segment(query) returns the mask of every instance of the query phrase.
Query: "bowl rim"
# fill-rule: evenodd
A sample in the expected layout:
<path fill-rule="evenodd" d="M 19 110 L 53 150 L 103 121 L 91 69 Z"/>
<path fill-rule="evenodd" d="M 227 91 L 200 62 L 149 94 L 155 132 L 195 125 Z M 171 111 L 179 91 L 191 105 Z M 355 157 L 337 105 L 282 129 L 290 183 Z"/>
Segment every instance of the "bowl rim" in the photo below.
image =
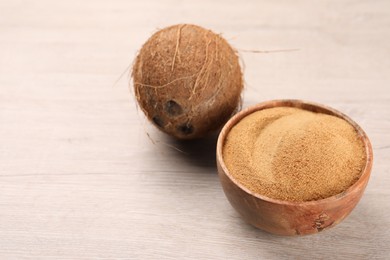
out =
<path fill-rule="evenodd" d="M 372 167 L 373 161 L 373 152 L 371 143 L 367 135 L 364 131 L 358 124 L 345 114 L 335 109 L 325 105 L 310 101 L 295 99 L 277 99 L 275 100 L 265 101 L 242 110 L 229 119 L 227 123 L 223 127 L 218 137 L 217 144 L 217 162 L 220 166 L 224 174 L 237 186 L 242 190 L 252 196 L 264 201 L 276 204 L 294 206 L 326 204 L 332 201 L 339 200 L 351 193 L 352 193 L 364 182 L 368 182 Z M 224 163 L 222 149 L 226 138 L 231 129 L 245 117 L 255 112 L 273 107 L 294 107 L 306 110 L 310 107 L 312 112 L 328 114 L 338 117 L 348 122 L 356 131 L 363 142 L 366 155 L 366 161 L 358 180 L 347 189 L 335 195 L 323 199 L 308 201 L 290 201 L 271 198 L 259 193 L 253 192 L 243 185 L 232 176 Z"/>

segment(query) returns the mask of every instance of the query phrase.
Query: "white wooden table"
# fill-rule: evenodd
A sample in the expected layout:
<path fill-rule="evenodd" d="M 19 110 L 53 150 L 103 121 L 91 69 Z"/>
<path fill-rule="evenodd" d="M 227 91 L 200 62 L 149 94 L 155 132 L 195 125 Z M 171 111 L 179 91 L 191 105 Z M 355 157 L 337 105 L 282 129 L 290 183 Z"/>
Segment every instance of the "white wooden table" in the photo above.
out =
<path fill-rule="evenodd" d="M 97 259 L 164 259 L 205 259 L 386 259 L 390 256 L 390 1 L 380 1 L 215 1 L 116 1 L 90 0 L 48 1 L 0 0 L 0 259 Z M 260 54 L 241 52 L 245 67 L 245 81 L 244 108 L 262 101 L 279 98 L 298 98 L 327 104 L 349 115 L 365 129 L 373 143 L 375 160 L 371 180 L 361 201 L 351 215 L 336 227 L 316 235 L 301 237 L 280 237 L 267 234 L 244 223 L 225 198 L 218 179 L 215 164 L 215 138 L 183 144 L 166 137 L 151 126 L 137 110 L 133 96 L 129 91 L 127 75 L 120 77 L 130 64 L 144 41 L 158 28 L 182 22 L 198 24 L 222 33 L 236 49 L 268 50 L 298 48 L 295 52 Z M 170 147 L 178 147 L 187 153 L 181 153 Z M 147 136 L 146 131 L 155 141 L 154 145 Z"/>

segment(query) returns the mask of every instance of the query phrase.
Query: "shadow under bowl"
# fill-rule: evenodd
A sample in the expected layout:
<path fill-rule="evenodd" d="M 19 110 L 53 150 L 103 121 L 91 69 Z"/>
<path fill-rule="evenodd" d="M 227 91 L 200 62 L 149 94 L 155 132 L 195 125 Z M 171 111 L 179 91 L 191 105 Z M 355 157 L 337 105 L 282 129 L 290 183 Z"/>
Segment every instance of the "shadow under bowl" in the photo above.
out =
<path fill-rule="evenodd" d="M 218 174 L 225 194 L 231 204 L 243 218 L 247 222 L 254 226 L 270 233 L 281 235 L 300 235 L 316 233 L 334 226 L 342 221 L 353 209 L 359 201 L 363 193 L 368 182 L 373 162 L 373 156 L 372 147 L 369 139 L 365 133 L 352 119 L 340 112 L 324 105 L 298 100 L 275 100 L 261 103 L 243 110 L 231 118 L 224 126 L 218 138 L 217 147 L 217 160 Z M 229 132 L 241 119 L 250 114 L 257 111 L 276 107 L 294 107 L 314 112 L 332 115 L 343 119 L 353 126 L 363 143 L 365 148 L 366 158 L 365 164 L 358 180 L 346 190 L 336 195 L 321 200 L 297 202 L 291 201 L 286 201 L 270 198 L 260 194 L 252 192 L 236 180 L 229 172 L 223 160 L 223 146 L 226 138 Z"/>

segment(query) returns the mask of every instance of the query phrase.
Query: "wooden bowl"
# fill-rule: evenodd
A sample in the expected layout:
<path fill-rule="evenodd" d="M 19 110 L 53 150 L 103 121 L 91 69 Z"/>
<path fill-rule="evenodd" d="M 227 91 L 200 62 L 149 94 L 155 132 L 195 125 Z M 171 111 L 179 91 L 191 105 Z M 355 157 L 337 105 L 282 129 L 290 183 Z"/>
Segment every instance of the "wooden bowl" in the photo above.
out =
<path fill-rule="evenodd" d="M 353 209 L 360 199 L 368 182 L 373 162 L 373 154 L 371 144 L 366 134 L 352 119 L 340 112 L 326 106 L 309 102 L 297 100 L 276 100 L 262 103 L 243 110 L 231 118 L 224 126 L 218 138 L 217 149 L 217 164 L 219 176 L 224 192 L 232 206 L 238 211 L 245 221 L 256 227 L 271 233 L 281 235 L 299 235 L 316 233 L 336 225 L 346 217 Z M 284 201 L 267 197 L 263 195 L 252 192 L 235 180 L 224 163 L 222 149 L 227 135 L 234 125 L 235 125 L 243 118 L 253 112 L 274 107 L 295 107 L 310 111 L 336 116 L 345 120 L 355 128 L 365 147 L 366 157 L 366 162 L 360 177 L 355 183 L 342 193 L 321 200 L 302 202 Z"/>

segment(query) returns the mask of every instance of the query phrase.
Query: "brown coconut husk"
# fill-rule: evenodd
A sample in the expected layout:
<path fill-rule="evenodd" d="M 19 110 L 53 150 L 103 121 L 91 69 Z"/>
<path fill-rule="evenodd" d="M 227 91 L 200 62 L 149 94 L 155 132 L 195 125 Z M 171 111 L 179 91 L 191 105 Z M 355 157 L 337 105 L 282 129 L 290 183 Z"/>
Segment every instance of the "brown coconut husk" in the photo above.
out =
<path fill-rule="evenodd" d="M 199 26 L 186 24 L 181 24 L 162 29 L 151 36 L 141 49 L 135 61 L 132 72 L 135 95 L 140 106 L 148 118 L 162 131 L 180 139 L 189 139 L 202 137 L 219 128 L 228 120 L 240 103 L 240 95 L 243 88 L 243 81 L 237 53 L 221 36 Z"/>

